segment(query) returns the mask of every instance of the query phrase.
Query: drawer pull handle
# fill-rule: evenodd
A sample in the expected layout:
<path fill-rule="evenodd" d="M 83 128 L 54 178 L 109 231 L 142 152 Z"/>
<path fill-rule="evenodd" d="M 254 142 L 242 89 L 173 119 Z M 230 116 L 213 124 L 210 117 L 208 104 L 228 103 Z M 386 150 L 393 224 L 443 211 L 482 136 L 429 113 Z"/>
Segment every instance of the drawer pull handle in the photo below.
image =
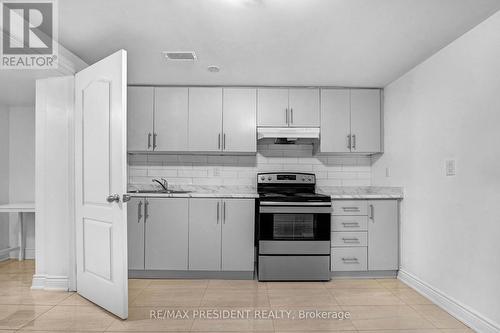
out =
<path fill-rule="evenodd" d="M 350 241 L 359 242 L 359 239 L 357 238 L 342 238 L 343 241 Z"/>
<path fill-rule="evenodd" d="M 343 210 L 348 211 L 359 211 L 359 207 L 342 207 Z"/>
<path fill-rule="evenodd" d="M 355 258 L 351 258 L 347 257 L 349 258 L 342 258 L 342 262 L 343 261 L 347 263 L 357 263 L 358 261 L 358 259 L 354 257 Z"/>
<path fill-rule="evenodd" d="M 359 223 L 357 222 L 342 222 L 342 225 L 345 226 L 350 226 L 359 227 Z"/>

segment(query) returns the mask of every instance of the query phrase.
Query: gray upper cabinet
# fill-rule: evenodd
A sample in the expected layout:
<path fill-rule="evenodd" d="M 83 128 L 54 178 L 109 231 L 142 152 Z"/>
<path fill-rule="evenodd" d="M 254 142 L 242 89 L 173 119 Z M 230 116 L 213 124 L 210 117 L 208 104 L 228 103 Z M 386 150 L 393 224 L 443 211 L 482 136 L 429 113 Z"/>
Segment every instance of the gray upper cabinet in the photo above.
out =
<path fill-rule="evenodd" d="M 238 88 L 223 88 L 223 137 L 222 150 L 228 152 L 257 152 L 256 141 L 257 143 L 256 134 L 256 89 Z"/>
<path fill-rule="evenodd" d="M 223 145 L 222 140 L 222 88 L 203 88 L 189 88 L 189 150 L 197 152 L 212 151 L 220 151 Z"/>
<path fill-rule="evenodd" d="M 150 87 L 128 87 L 127 97 L 128 101 L 127 124 L 128 148 L 129 151 L 153 151 L 153 100 L 154 88 Z"/>
<path fill-rule="evenodd" d="M 368 231 L 368 270 L 398 270 L 398 265 L 399 241 L 398 236 L 399 232 L 398 223 L 398 200 L 372 200 L 368 202 L 369 208 Z"/>
<path fill-rule="evenodd" d="M 219 271 L 221 268 L 221 250 L 220 246 L 221 240 L 221 201 L 218 199 L 209 199 L 197 198 L 195 199 L 190 199 L 189 216 L 189 270 L 198 270 Z"/>
<path fill-rule="evenodd" d="M 320 127 L 320 102 L 319 89 L 315 88 L 260 88 L 258 91 L 258 126 L 267 127 Z"/>
<path fill-rule="evenodd" d="M 222 201 L 222 271 L 254 271 L 254 247 L 255 201 L 252 199 L 226 199 Z"/>
<path fill-rule="evenodd" d="M 188 88 L 182 87 L 159 87 L 155 88 L 154 119 L 154 142 L 156 151 L 188 151 Z"/>
<path fill-rule="evenodd" d="M 289 91 L 289 127 L 320 127 L 320 100 L 319 89 L 313 88 L 291 88 Z"/>
<path fill-rule="evenodd" d="M 131 198 L 127 205 L 127 217 L 128 261 L 128 268 L 131 270 L 144 270 L 144 216 L 143 212 L 144 206 L 144 198 Z"/>
<path fill-rule="evenodd" d="M 381 151 L 381 101 L 380 90 L 376 89 L 351 89 L 351 125 L 352 147 L 352 152 L 371 153 L 376 153 Z"/>
<path fill-rule="evenodd" d="M 258 102 L 257 106 L 258 114 L 258 126 L 277 127 L 288 127 L 288 89 L 282 88 L 258 88 Z"/>
<path fill-rule="evenodd" d="M 185 198 L 147 198 L 145 201 L 145 213 L 146 217 L 145 228 L 145 270 L 188 270 L 188 215 L 189 199 Z"/>
<path fill-rule="evenodd" d="M 368 154 L 382 152 L 381 127 L 381 91 L 378 89 L 321 89 L 321 136 L 320 151 L 324 153 L 364 153 Z"/>
<path fill-rule="evenodd" d="M 335 152 L 346 153 L 351 151 L 350 146 L 350 89 L 321 89 L 321 105 L 320 152 Z"/>

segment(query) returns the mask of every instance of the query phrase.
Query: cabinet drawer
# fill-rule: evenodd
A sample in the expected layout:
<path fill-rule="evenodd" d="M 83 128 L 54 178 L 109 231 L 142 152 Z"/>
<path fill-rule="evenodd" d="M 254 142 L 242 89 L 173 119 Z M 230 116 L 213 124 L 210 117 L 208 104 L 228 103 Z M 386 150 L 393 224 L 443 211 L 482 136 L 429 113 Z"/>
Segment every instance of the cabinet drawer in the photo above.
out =
<path fill-rule="evenodd" d="M 331 253 L 331 271 L 367 271 L 367 247 L 340 247 L 338 248 L 332 248 Z"/>
<path fill-rule="evenodd" d="M 361 231 L 363 232 L 331 232 L 331 243 L 332 247 L 354 247 L 367 246 L 367 232 Z"/>
<path fill-rule="evenodd" d="M 332 200 L 332 215 L 368 215 L 368 204 L 366 200 Z"/>
<path fill-rule="evenodd" d="M 368 221 L 368 216 L 345 216 L 339 215 L 341 216 L 331 216 L 331 231 L 367 231 Z"/>

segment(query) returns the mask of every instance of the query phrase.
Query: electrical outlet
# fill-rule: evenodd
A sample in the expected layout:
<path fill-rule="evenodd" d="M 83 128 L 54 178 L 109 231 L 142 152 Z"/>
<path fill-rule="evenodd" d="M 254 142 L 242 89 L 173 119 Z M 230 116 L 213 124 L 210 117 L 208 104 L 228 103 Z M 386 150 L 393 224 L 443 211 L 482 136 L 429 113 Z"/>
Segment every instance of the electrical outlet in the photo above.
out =
<path fill-rule="evenodd" d="M 455 176 L 456 174 L 456 164 L 455 160 L 446 160 L 445 162 L 446 176 Z"/>

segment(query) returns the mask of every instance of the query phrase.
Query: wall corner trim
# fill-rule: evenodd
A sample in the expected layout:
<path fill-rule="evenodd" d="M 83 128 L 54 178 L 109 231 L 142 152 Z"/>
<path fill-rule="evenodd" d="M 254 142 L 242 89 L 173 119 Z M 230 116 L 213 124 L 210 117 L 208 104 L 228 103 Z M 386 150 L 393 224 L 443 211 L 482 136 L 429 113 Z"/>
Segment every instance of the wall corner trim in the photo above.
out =
<path fill-rule="evenodd" d="M 39 275 L 33 275 L 31 290 L 56 290 L 69 291 L 69 278 L 66 276 L 61 276 Z"/>
<path fill-rule="evenodd" d="M 398 279 L 404 282 L 429 299 L 438 306 L 448 312 L 474 330 L 481 333 L 500 333 L 500 325 L 488 319 L 469 308 L 426 283 L 407 271 L 401 269 L 398 275 Z"/>

